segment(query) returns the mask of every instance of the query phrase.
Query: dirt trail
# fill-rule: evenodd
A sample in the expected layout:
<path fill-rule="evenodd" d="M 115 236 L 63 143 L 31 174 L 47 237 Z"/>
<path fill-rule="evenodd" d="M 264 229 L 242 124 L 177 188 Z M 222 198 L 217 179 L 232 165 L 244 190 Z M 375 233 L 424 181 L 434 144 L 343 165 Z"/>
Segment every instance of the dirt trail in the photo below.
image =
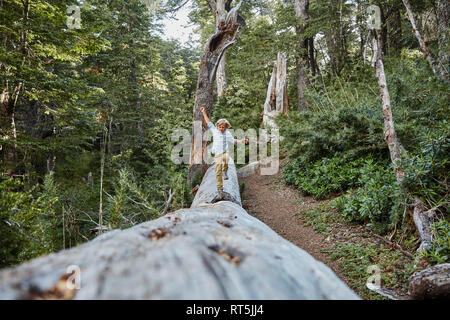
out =
<path fill-rule="evenodd" d="M 267 176 L 257 174 L 247 177 L 238 179 L 240 183 L 245 182 L 245 189 L 242 196 L 243 200 L 243 206 L 249 214 L 257 218 L 269 226 L 281 236 L 309 253 L 318 260 L 329 266 L 343 281 L 348 283 L 347 279 L 342 273 L 338 266 L 336 261 L 331 260 L 328 256 L 319 250 L 332 247 L 331 243 L 324 240 L 322 235 L 313 230 L 312 226 L 304 226 L 301 215 L 295 215 L 296 213 L 311 209 L 322 203 L 324 201 L 317 201 L 310 197 L 304 197 L 294 188 L 285 184 L 281 179 L 281 175 L 279 172 L 277 175 Z"/>

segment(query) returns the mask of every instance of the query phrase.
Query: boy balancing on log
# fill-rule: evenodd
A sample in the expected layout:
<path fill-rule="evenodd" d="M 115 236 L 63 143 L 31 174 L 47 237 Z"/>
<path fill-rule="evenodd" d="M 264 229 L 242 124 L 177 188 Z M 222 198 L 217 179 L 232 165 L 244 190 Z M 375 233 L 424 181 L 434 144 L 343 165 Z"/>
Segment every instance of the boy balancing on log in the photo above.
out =
<path fill-rule="evenodd" d="M 247 143 L 249 139 L 245 139 L 239 140 L 235 139 L 227 129 L 230 127 L 230 123 L 225 119 L 220 119 L 216 122 L 216 126 L 211 122 L 205 111 L 204 107 L 200 108 L 207 126 L 211 129 L 213 137 L 213 141 L 212 152 L 214 156 L 215 164 L 215 169 L 218 193 L 216 200 L 222 200 L 224 197 L 223 188 L 223 184 L 222 175 L 225 180 L 229 179 L 227 174 L 228 166 L 229 156 L 227 152 L 228 148 L 228 142 L 235 144 L 240 143 Z"/>

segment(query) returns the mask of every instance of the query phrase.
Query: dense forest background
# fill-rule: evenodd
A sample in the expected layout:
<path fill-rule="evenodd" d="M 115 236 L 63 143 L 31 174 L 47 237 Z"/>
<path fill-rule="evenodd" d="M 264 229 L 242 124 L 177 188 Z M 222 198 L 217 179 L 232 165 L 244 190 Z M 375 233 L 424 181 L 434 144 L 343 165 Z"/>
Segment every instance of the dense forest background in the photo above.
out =
<path fill-rule="evenodd" d="M 0 0 L 0 124 L 1 142 L 0 219 L 0 267 L 11 266 L 40 255 L 75 246 L 107 230 L 127 227 L 159 217 L 171 195 L 170 211 L 189 206 L 192 199 L 191 186 L 186 183 L 188 166 L 174 164 L 170 158 L 172 148 L 171 133 L 178 128 L 192 129 L 192 117 L 202 45 L 214 31 L 216 23 L 207 1 L 162 1 L 160 6 L 149 10 L 148 1 L 91 0 L 87 1 L 46 0 Z M 411 215 L 414 198 L 419 197 L 427 209 L 433 209 L 437 217 L 432 226 L 434 242 L 422 255 L 430 265 L 450 261 L 450 229 L 448 208 L 450 139 L 448 82 L 431 68 L 414 33 L 402 0 L 346 1 L 342 0 L 278 1 L 250 0 L 242 2 L 240 13 L 246 25 L 226 54 L 226 87 L 214 104 L 212 118 L 226 117 L 234 128 L 256 129 L 260 126 L 267 88 L 278 51 L 287 55 L 289 113 L 279 117 L 283 156 L 289 163 L 282 169 L 285 181 L 296 186 L 302 193 L 319 199 L 333 198 L 332 205 L 349 223 L 364 224 L 380 235 L 387 235 L 413 254 L 420 243 Z M 405 176 L 402 185 L 397 182 L 383 130 L 383 117 L 377 80 L 370 59 L 366 8 L 373 3 L 381 8 L 380 39 L 396 132 L 405 149 L 400 167 Z M 448 30 L 449 6 L 446 1 L 418 0 L 410 4 L 430 54 L 444 71 L 448 71 Z M 201 35 L 201 42 L 183 46 L 175 40 L 163 40 L 159 32 L 161 19 L 172 15 L 182 5 L 191 7 L 190 19 Z M 80 7 L 81 28 L 68 27 L 68 6 Z M 298 19 L 293 3 L 306 2 L 306 18 Z"/>

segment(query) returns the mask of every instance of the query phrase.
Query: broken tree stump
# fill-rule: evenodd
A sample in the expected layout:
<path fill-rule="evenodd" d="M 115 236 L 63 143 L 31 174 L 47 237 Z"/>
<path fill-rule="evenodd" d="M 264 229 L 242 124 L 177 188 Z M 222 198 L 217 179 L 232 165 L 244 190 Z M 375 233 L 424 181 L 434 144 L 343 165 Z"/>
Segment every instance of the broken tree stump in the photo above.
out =
<path fill-rule="evenodd" d="M 214 165 L 209 168 L 197 193 L 191 208 L 181 209 L 154 220 L 123 230 L 113 230 L 79 246 L 42 257 L 12 268 L 0 271 L 0 299 L 360 299 L 357 295 L 326 266 L 298 247 L 284 239 L 259 220 L 251 216 L 241 207 L 238 181 L 234 164 L 230 160 L 229 171 L 230 179 L 225 181 L 224 189 L 235 201 L 222 201 L 211 203 L 215 196 Z M 79 269 L 79 289 L 66 285 L 73 275 L 67 272 L 70 265 Z"/>

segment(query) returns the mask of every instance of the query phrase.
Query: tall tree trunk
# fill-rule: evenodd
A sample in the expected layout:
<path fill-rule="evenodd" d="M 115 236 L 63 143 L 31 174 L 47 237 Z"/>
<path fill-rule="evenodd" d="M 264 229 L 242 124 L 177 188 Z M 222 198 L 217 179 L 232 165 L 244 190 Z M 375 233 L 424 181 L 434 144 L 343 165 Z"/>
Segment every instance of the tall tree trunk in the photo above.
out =
<path fill-rule="evenodd" d="M 409 0 L 402 0 L 405 7 L 411 24 L 415 35 L 420 45 L 422 51 L 426 59 L 429 63 L 432 70 L 435 75 L 442 80 L 448 83 L 449 82 L 448 75 L 447 76 L 448 71 L 446 71 L 440 67 L 435 58 L 430 52 L 427 47 L 422 34 L 418 28 L 417 23 L 412 10 Z"/>
<path fill-rule="evenodd" d="M 298 38 L 298 55 L 296 59 L 297 71 L 297 79 L 298 101 L 298 110 L 304 110 L 308 108 L 305 101 L 305 91 L 307 87 L 310 83 L 306 70 L 306 66 L 309 62 L 308 55 L 308 40 L 305 35 L 305 31 L 309 17 L 308 11 L 309 7 L 309 0 L 295 0 L 294 5 L 295 13 L 298 21 L 298 25 L 296 29 Z"/>
<path fill-rule="evenodd" d="M 379 38 L 376 30 L 371 30 L 372 47 L 374 52 L 372 61 L 376 71 L 376 74 L 380 91 L 380 96 L 383 110 L 384 128 L 385 139 L 389 148 L 391 160 L 392 161 L 397 182 L 402 185 L 404 176 L 404 172 L 400 169 L 401 159 L 401 155 L 404 149 L 396 134 L 392 113 L 389 93 L 382 58 L 382 54 L 379 42 Z M 431 245 L 432 239 L 430 226 L 433 220 L 434 212 L 431 210 L 426 211 L 421 200 L 416 195 L 415 199 L 413 219 L 415 223 L 418 232 L 422 241 L 418 251 L 423 251 Z"/>
<path fill-rule="evenodd" d="M 403 179 L 403 173 L 398 168 L 401 158 L 401 154 L 404 149 L 399 140 L 396 133 L 392 114 L 390 97 L 387 84 L 382 57 L 382 52 L 378 33 L 372 29 L 371 33 L 373 53 L 373 57 L 372 64 L 375 68 L 380 92 L 380 97 L 382 105 L 384 124 L 384 134 L 390 153 L 391 160 L 394 166 L 397 181 L 401 184 Z"/>
<path fill-rule="evenodd" d="M 218 22 L 214 33 L 206 42 L 201 59 L 193 114 L 192 141 L 191 147 L 190 164 L 188 175 L 188 183 L 192 184 L 194 180 L 203 176 L 205 167 L 203 157 L 207 142 L 202 140 L 204 123 L 202 115 L 199 108 L 204 106 L 209 117 L 211 113 L 214 97 L 214 85 L 217 69 L 221 58 L 226 49 L 235 43 L 236 39 L 240 30 L 243 26 L 242 22 L 238 20 L 238 11 L 243 0 L 241 0 L 236 6 L 229 11 L 225 19 Z M 207 1 L 211 5 L 212 1 Z"/>
<path fill-rule="evenodd" d="M 277 60 L 275 62 L 271 78 L 268 87 L 266 99 L 264 106 L 263 122 L 266 126 L 277 127 L 275 122 L 273 118 L 277 116 L 280 113 L 287 113 L 289 109 L 289 102 L 287 92 L 287 67 L 286 54 L 279 52 L 277 56 Z"/>

